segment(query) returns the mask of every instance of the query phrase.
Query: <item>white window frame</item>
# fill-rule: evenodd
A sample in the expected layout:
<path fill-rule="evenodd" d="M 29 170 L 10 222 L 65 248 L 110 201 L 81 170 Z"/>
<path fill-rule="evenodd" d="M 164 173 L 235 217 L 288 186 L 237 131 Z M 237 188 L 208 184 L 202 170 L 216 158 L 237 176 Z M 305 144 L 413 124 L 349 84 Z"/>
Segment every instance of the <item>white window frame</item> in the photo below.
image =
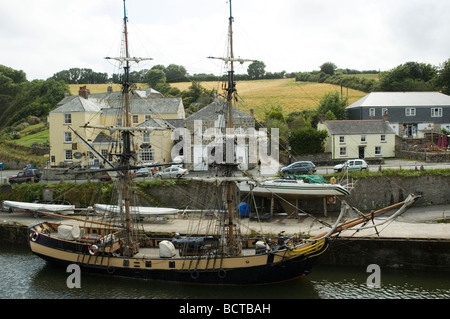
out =
<path fill-rule="evenodd" d="M 64 143 L 72 143 L 72 136 L 71 132 L 64 132 Z"/>
<path fill-rule="evenodd" d="M 382 147 L 380 146 L 375 146 L 375 156 L 382 156 Z"/>
<path fill-rule="evenodd" d="M 366 144 L 367 142 L 366 135 L 361 135 L 361 142 L 362 144 Z"/>
<path fill-rule="evenodd" d="M 442 117 L 443 113 L 443 112 L 442 108 L 437 107 L 435 108 L 431 108 L 431 117 Z"/>
<path fill-rule="evenodd" d="M 371 117 L 375 117 L 376 113 L 376 109 L 374 108 L 369 108 L 369 116 Z"/>
<path fill-rule="evenodd" d="M 134 124 L 138 124 L 139 122 L 139 115 L 135 114 L 133 115 L 132 116 L 132 123 Z"/>
<path fill-rule="evenodd" d="M 146 132 L 144 132 L 143 135 L 143 143 L 150 143 L 150 133 Z"/>
<path fill-rule="evenodd" d="M 405 108 L 405 116 L 416 116 L 416 108 Z"/>
<path fill-rule="evenodd" d="M 340 157 L 346 157 L 347 155 L 347 147 L 340 147 Z"/>
<path fill-rule="evenodd" d="M 139 157 L 142 162 L 153 162 L 154 160 L 154 150 L 152 149 L 141 149 L 143 150 L 139 150 Z"/>
<path fill-rule="evenodd" d="M 66 149 L 65 152 L 65 161 L 72 161 L 73 159 L 73 154 L 72 149 Z"/>
<path fill-rule="evenodd" d="M 64 124 L 72 124 L 71 117 L 71 113 L 65 113 L 64 116 Z"/>
<path fill-rule="evenodd" d="M 345 144 L 345 136 L 339 136 L 339 143 L 341 144 Z"/>

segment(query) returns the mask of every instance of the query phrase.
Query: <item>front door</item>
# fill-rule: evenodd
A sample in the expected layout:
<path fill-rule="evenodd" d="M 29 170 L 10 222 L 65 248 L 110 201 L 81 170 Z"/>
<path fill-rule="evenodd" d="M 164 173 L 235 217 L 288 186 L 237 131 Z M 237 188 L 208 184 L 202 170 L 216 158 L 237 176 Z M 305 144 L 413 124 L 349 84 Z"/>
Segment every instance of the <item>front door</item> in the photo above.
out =
<path fill-rule="evenodd" d="M 360 159 L 364 159 L 365 157 L 365 146 L 359 146 L 359 157 Z"/>

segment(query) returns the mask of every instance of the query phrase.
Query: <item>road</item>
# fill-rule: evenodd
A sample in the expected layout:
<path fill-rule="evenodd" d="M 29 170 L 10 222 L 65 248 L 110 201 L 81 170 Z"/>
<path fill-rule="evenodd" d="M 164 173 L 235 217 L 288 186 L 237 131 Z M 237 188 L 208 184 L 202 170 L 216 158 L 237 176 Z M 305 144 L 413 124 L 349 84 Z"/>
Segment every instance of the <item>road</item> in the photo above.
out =
<path fill-rule="evenodd" d="M 415 160 L 393 159 L 385 159 L 385 163 L 381 165 L 369 165 L 369 171 L 378 171 L 380 166 L 384 169 L 390 168 L 391 169 L 420 169 L 422 165 L 426 169 L 431 169 L 446 168 L 450 169 L 450 162 L 440 163 L 429 163 Z M 0 172 L 0 183 L 8 183 L 8 177 L 15 175 L 22 170 L 5 170 Z M 316 174 L 323 175 L 330 174 L 334 173 L 333 166 L 318 166 Z M 204 172 L 190 172 L 188 177 L 204 176 L 208 173 Z M 149 179 L 152 177 L 139 177 L 135 180 L 142 180 Z M 49 181 L 44 180 L 43 182 L 47 182 L 54 183 L 60 182 L 59 180 Z M 83 182 L 86 180 L 80 179 L 76 180 L 71 180 L 77 182 Z M 255 170 L 254 176 L 258 176 L 258 174 Z"/>

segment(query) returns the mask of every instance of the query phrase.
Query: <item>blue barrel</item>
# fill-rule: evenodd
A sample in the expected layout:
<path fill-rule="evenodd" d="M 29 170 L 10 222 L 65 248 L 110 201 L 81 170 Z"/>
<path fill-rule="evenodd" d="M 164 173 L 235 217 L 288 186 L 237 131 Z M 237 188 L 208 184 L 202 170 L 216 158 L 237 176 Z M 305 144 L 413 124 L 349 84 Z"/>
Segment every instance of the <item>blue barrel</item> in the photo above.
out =
<path fill-rule="evenodd" d="M 245 202 L 241 202 L 238 206 L 239 211 L 240 213 L 240 217 L 242 218 L 249 217 L 250 211 L 250 206 Z"/>

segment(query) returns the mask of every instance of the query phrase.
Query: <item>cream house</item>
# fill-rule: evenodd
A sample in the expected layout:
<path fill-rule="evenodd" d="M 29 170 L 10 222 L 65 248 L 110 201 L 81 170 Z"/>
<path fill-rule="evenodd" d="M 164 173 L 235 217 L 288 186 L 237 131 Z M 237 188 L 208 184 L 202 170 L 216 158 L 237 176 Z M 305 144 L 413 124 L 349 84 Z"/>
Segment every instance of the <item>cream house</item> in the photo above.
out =
<path fill-rule="evenodd" d="M 85 87 L 81 87 L 78 96 L 66 96 L 49 115 L 48 120 L 50 131 L 50 167 L 65 167 L 77 165 L 84 167 L 102 167 L 105 161 L 94 155 L 96 151 L 109 161 L 116 161 L 116 154 L 121 153 L 121 142 L 120 131 L 115 131 L 112 127 L 125 126 L 126 121 L 120 92 L 112 92 L 90 95 Z M 132 148 L 136 153 L 137 163 L 167 162 L 171 160 L 171 151 L 173 144 L 171 133 L 178 126 L 183 126 L 185 117 L 184 108 L 181 98 L 163 98 L 151 91 L 135 91 L 130 97 L 130 126 L 135 128 Z M 95 150 L 94 152 L 86 143 L 92 146 Z M 107 129 L 100 129 L 100 127 L 107 127 Z"/>
<path fill-rule="evenodd" d="M 332 159 L 372 158 L 384 158 L 395 157 L 395 133 L 387 121 L 376 120 L 358 121 L 348 120 L 341 121 L 326 121 L 318 124 L 318 130 L 325 130 L 329 133 L 325 143 L 325 152 L 331 153 Z"/>

